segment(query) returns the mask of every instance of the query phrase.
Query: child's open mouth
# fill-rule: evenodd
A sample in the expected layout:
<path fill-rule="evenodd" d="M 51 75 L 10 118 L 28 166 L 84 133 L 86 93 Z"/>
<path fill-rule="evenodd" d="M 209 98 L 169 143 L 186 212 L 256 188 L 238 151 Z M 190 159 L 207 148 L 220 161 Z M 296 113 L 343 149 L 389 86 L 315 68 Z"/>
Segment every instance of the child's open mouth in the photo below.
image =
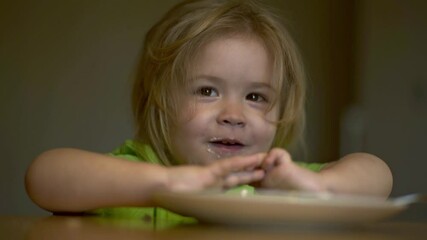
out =
<path fill-rule="evenodd" d="M 228 152 L 232 152 L 241 150 L 241 149 L 246 146 L 241 142 L 239 140 L 233 139 L 214 139 L 209 142 L 211 146 L 217 150 L 216 152 L 219 151 L 219 152 L 223 151 Z"/>

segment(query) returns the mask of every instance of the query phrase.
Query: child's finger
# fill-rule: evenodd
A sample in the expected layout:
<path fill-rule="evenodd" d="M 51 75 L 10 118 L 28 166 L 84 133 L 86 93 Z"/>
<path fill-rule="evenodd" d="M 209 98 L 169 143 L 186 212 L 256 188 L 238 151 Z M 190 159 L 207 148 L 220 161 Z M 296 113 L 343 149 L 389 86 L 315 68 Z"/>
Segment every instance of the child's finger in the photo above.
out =
<path fill-rule="evenodd" d="M 264 178 L 265 174 L 266 173 L 262 170 L 257 170 L 253 171 L 245 171 L 233 173 L 229 175 L 225 178 L 223 183 L 224 187 L 228 188 L 243 184 L 247 184 L 249 183 L 258 181 Z"/>
<path fill-rule="evenodd" d="M 276 151 L 270 151 L 266 156 L 263 161 L 261 167 L 266 171 L 270 171 L 276 164 L 277 158 L 278 158 L 277 154 L 278 155 Z"/>
<path fill-rule="evenodd" d="M 270 153 L 264 160 L 261 166 L 261 168 L 268 172 L 269 171 L 273 168 L 276 160 L 276 157 L 274 155 L 270 155 Z"/>
<path fill-rule="evenodd" d="M 258 153 L 260 154 L 256 154 L 247 156 L 239 156 L 227 159 L 221 160 L 217 162 L 215 162 L 213 166 L 219 175 L 228 175 L 229 173 L 243 171 L 243 170 L 254 169 L 261 165 L 262 162 L 265 156 L 265 153 Z"/>
<path fill-rule="evenodd" d="M 275 167 L 283 163 L 291 160 L 291 156 L 290 155 L 286 150 L 278 148 L 274 148 L 267 154 L 262 164 L 262 168 L 267 171 L 269 171 Z"/>

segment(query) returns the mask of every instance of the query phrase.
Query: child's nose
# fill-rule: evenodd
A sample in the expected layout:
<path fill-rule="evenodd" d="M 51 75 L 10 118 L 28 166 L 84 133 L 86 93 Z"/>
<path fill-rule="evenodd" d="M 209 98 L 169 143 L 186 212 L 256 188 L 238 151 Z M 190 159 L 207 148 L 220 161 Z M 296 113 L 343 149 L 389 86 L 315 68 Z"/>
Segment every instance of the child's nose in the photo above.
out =
<path fill-rule="evenodd" d="M 243 107 L 241 104 L 228 102 L 223 104 L 222 108 L 218 116 L 217 120 L 220 125 L 226 125 L 236 127 L 244 127 L 246 124 L 246 119 L 245 115 L 243 111 Z"/>

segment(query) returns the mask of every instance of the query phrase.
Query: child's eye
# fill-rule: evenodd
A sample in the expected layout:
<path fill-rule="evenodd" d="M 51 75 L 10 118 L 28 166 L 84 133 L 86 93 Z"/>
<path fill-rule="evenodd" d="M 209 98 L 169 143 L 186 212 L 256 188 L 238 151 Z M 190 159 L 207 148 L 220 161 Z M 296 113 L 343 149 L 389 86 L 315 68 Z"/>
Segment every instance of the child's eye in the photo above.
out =
<path fill-rule="evenodd" d="M 217 97 L 219 95 L 217 90 L 211 87 L 202 87 L 196 90 L 195 94 L 203 96 L 213 97 Z"/>
<path fill-rule="evenodd" d="M 252 101 L 255 102 L 268 102 L 267 98 L 260 94 L 256 93 L 251 93 L 246 96 L 246 100 Z"/>

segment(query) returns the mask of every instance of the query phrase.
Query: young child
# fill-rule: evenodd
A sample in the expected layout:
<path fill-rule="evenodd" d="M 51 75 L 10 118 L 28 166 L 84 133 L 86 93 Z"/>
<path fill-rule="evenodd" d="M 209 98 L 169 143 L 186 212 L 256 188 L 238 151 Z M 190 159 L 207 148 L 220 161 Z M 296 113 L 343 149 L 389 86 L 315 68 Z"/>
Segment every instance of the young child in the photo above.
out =
<path fill-rule="evenodd" d="M 301 137 L 304 121 L 304 75 L 296 47 L 288 33 L 272 13 L 255 1 L 203 0 L 183 2 L 172 9 L 147 33 L 133 89 L 133 107 L 137 128 L 136 137 L 108 155 L 73 149 L 58 149 L 47 151 L 36 158 L 29 168 L 26 177 L 27 192 L 33 201 L 41 207 L 53 212 L 81 213 L 103 208 L 117 207 L 141 207 L 142 213 L 154 205 L 152 197 L 156 191 L 195 191 L 213 188 L 231 188 L 249 184 L 260 188 L 287 189 L 321 192 L 364 194 L 387 197 L 392 188 L 392 176 L 388 166 L 380 159 L 367 153 L 353 153 L 329 164 L 311 164 L 294 162 L 287 149 Z M 115 214 L 112 208 L 101 213 Z"/>

